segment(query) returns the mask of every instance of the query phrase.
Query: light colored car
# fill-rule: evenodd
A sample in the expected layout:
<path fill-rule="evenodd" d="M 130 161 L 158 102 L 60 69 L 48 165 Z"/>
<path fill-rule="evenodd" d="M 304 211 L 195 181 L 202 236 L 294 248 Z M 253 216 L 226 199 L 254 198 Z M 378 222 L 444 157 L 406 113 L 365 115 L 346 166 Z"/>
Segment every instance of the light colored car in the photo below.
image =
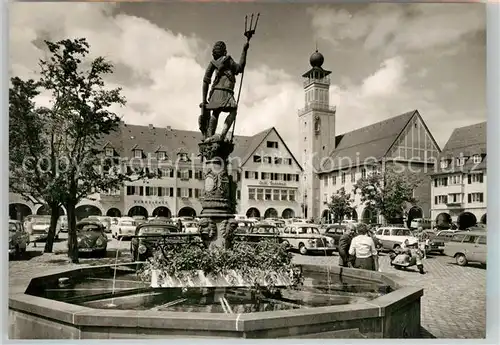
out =
<path fill-rule="evenodd" d="M 29 226 L 29 230 L 31 238 L 31 242 L 40 241 L 45 241 L 48 236 L 49 229 L 50 225 L 50 216 L 36 216 L 30 219 Z"/>
<path fill-rule="evenodd" d="M 405 228 L 401 227 L 381 227 L 375 232 L 375 236 L 379 241 L 381 245 L 383 250 L 394 250 L 400 248 L 406 239 L 419 243 L 418 238 L 414 237 L 410 229 Z"/>
<path fill-rule="evenodd" d="M 30 239 L 29 233 L 25 229 L 23 225 L 20 221 L 14 220 L 9 220 L 9 255 L 12 255 L 18 257 L 25 253 Z"/>
<path fill-rule="evenodd" d="M 450 242 L 447 242 L 444 251 L 445 255 L 455 258 L 457 265 L 464 266 L 471 262 L 477 262 L 482 264 L 486 264 L 487 256 L 487 231 L 472 231 L 462 232 L 462 231 L 454 234 Z"/>
<path fill-rule="evenodd" d="M 68 219 L 66 215 L 63 215 L 59 217 L 57 225 L 57 233 L 62 232 L 68 232 Z"/>
<path fill-rule="evenodd" d="M 331 254 L 335 249 L 334 240 L 321 234 L 317 225 L 308 223 L 294 223 L 281 229 L 280 237 L 282 238 L 282 242 L 291 249 L 298 249 L 303 256 L 309 252 L 323 252 L 326 254 Z"/>
<path fill-rule="evenodd" d="M 137 223 L 135 219 L 128 217 L 123 217 L 118 220 L 118 223 L 112 226 L 112 237 L 113 237 L 120 240 L 122 238 L 126 238 L 134 235 L 137 225 Z"/>
<path fill-rule="evenodd" d="M 183 227 L 183 230 L 181 230 L 185 233 L 197 233 L 199 232 L 198 223 L 193 221 L 187 221 L 182 223 Z"/>

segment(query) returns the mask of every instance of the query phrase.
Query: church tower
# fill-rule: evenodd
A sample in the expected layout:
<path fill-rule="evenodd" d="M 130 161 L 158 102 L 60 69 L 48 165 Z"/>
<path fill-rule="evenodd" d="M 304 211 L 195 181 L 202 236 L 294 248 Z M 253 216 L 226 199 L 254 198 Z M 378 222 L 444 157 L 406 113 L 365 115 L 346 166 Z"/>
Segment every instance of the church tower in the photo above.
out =
<path fill-rule="evenodd" d="M 331 106 L 329 99 L 330 77 L 331 72 L 322 68 L 324 61 L 323 55 L 316 50 L 310 57 L 310 61 L 311 69 L 302 75 L 305 98 L 305 107 L 298 112 L 300 133 L 299 141 L 302 143 L 301 148 L 301 161 L 304 172 L 302 184 L 302 191 L 303 217 L 318 219 L 321 211 L 319 181 L 316 170 L 323 157 L 327 157 L 330 152 L 335 148 L 335 120 L 336 108 Z"/>

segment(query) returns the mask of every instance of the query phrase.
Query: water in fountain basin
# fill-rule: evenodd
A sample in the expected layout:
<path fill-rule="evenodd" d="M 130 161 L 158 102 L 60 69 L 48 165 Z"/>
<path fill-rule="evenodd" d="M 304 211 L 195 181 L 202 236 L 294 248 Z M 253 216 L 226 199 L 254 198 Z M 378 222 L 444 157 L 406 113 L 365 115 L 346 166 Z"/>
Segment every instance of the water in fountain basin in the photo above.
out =
<path fill-rule="evenodd" d="M 317 272 L 307 272 L 304 281 L 304 285 L 298 289 L 279 288 L 276 294 L 260 294 L 246 287 L 185 287 L 151 288 L 148 283 L 142 282 L 135 273 L 114 268 L 108 273 L 103 273 L 97 276 L 70 279 L 70 284 L 62 289 L 56 282 L 51 286 L 45 286 L 28 293 L 47 298 L 99 309 L 181 311 L 185 312 L 192 311 L 220 313 L 242 313 L 304 308 L 356 303 L 366 301 L 380 296 L 382 284 Z"/>

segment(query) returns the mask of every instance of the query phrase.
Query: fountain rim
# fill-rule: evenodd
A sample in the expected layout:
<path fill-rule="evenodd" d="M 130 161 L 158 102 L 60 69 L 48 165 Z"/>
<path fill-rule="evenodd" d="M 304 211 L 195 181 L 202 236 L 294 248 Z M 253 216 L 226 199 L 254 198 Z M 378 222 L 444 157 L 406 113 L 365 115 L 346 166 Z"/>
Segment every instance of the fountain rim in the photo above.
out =
<path fill-rule="evenodd" d="M 127 327 L 150 328 L 232 331 L 242 332 L 264 330 L 279 327 L 286 327 L 306 325 L 312 323 L 332 322 L 332 315 L 339 321 L 365 318 L 369 317 L 380 318 L 390 314 L 394 310 L 421 297 L 423 293 L 423 288 L 403 285 L 401 280 L 395 277 L 388 276 L 386 273 L 323 265 L 300 265 L 309 270 L 319 270 L 323 272 L 327 266 L 331 273 L 340 274 L 347 277 L 385 283 L 395 288 L 396 290 L 372 300 L 365 302 L 354 304 L 274 311 L 237 314 L 218 314 L 215 318 L 213 313 L 199 312 L 173 312 L 142 310 L 116 310 L 91 308 L 26 294 L 29 283 L 23 293 L 16 293 L 9 296 L 9 309 L 37 315 L 78 327 Z M 124 267 L 135 263 L 102 265 L 69 269 L 51 274 L 40 274 L 33 278 L 29 282 L 38 278 L 47 277 L 55 278 L 82 271 L 97 271 L 118 266 Z"/>

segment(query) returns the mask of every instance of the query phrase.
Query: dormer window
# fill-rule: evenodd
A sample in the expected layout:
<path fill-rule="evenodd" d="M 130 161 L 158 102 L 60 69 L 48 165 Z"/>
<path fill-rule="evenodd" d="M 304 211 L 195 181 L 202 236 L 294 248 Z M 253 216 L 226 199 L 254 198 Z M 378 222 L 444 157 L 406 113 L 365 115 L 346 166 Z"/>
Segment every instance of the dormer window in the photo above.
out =
<path fill-rule="evenodd" d="M 441 159 L 440 166 L 442 168 L 447 168 L 449 163 L 448 164 L 448 160 L 444 159 L 442 161 Z"/>
<path fill-rule="evenodd" d="M 107 147 L 105 150 L 105 155 L 108 157 L 112 157 L 114 154 L 114 149 L 110 147 Z"/>
<path fill-rule="evenodd" d="M 476 164 L 480 163 L 482 162 L 482 158 L 481 155 L 473 155 L 472 160 L 473 158 L 473 163 Z"/>
<path fill-rule="evenodd" d="M 158 151 L 157 154 L 157 159 L 160 160 L 165 160 L 166 158 L 166 153 L 163 151 Z"/>
<path fill-rule="evenodd" d="M 189 161 L 188 154 L 186 153 L 180 153 L 179 156 L 179 160 L 183 162 L 185 162 Z"/>
<path fill-rule="evenodd" d="M 138 149 L 137 149 L 135 150 L 134 151 L 134 158 L 138 158 L 138 159 L 143 157 L 142 154 L 142 150 Z"/>
<path fill-rule="evenodd" d="M 465 157 L 458 157 L 456 160 L 457 167 L 458 166 L 463 166 L 465 163 Z"/>

